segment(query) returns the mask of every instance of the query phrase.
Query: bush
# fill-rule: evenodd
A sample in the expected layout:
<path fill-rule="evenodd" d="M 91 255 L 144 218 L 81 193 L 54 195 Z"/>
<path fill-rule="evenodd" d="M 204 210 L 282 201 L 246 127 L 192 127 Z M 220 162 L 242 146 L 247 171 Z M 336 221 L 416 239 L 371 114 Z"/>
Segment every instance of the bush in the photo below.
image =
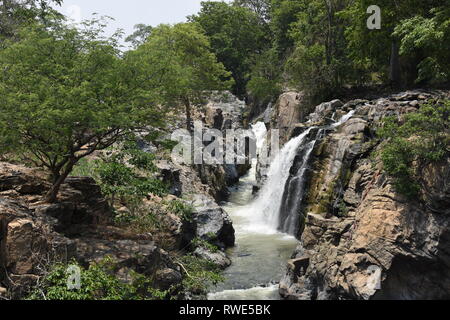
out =
<path fill-rule="evenodd" d="M 182 283 L 183 292 L 187 292 L 200 295 L 205 294 L 211 285 L 215 285 L 224 280 L 224 279 L 218 266 L 211 262 L 204 259 L 199 258 L 192 255 L 187 255 L 180 258 L 179 263 L 184 271 L 186 275 Z"/>
<path fill-rule="evenodd" d="M 381 152 L 381 158 L 386 172 L 394 178 L 394 183 L 397 191 L 411 198 L 416 197 L 420 190 L 420 168 L 425 165 L 437 162 L 449 156 L 450 134 L 449 124 L 450 106 L 450 100 L 425 105 L 417 112 L 405 115 L 403 121 L 399 121 L 397 118 L 391 117 L 385 119 L 383 128 L 379 129 L 379 135 L 388 141 Z"/>
<path fill-rule="evenodd" d="M 218 252 L 219 248 L 215 245 L 205 240 L 201 239 L 197 237 L 198 238 L 194 238 L 191 243 L 193 247 L 198 248 L 198 247 L 206 249 L 213 253 L 214 253 Z"/>
<path fill-rule="evenodd" d="M 192 222 L 194 209 L 193 207 L 180 200 L 171 200 L 171 201 L 167 203 L 167 209 L 171 212 L 177 215 L 186 221 Z"/>
<path fill-rule="evenodd" d="M 121 150 L 112 150 L 108 156 L 104 156 L 100 159 L 92 160 L 83 160 L 74 168 L 73 175 L 86 176 L 90 176 L 94 178 L 100 186 L 104 195 L 109 198 L 111 205 L 118 199 L 130 205 L 132 210 L 138 202 L 144 197 L 150 194 L 159 196 L 163 196 L 167 194 L 167 186 L 160 180 L 154 178 L 153 173 L 157 170 L 154 164 L 154 156 L 138 149 L 135 142 L 125 142 Z"/>
<path fill-rule="evenodd" d="M 121 282 L 118 278 L 113 275 L 114 264 L 110 258 L 105 258 L 103 261 L 93 264 L 87 269 L 80 266 L 75 262 L 70 265 L 77 266 L 81 271 L 81 285 L 80 289 L 69 290 L 67 284 L 67 280 L 69 276 L 67 272 L 69 265 L 65 264 L 55 264 L 37 287 L 28 298 L 30 300 L 142 300 L 146 299 L 153 300 L 159 300 L 166 297 L 168 293 L 154 289 L 150 286 L 151 280 L 142 275 L 134 274 L 132 283 L 130 284 Z"/>

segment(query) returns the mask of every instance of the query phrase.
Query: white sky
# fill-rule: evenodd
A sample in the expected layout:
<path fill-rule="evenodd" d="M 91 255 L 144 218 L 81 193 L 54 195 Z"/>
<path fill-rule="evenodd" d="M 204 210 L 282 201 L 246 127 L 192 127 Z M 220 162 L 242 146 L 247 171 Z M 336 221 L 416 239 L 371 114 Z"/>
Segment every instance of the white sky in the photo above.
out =
<path fill-rule="evenodd" d="M 139 23 L 155 26 L 162 23 L 176 23 L 186 21 L 187 16 L 197 13 L 200 9 L 200 4 L 202 0 L 64 0 L 62 7 L 56 7 L 60 12 L 77 20 L 91 19 L 92 13 L 96 13 L 113 17 L 115 20 L 110 25 L 107 32 L 111 34 L 118 28 L 124 29 L 126 35 L 133 33 L 133 26 Z"/>

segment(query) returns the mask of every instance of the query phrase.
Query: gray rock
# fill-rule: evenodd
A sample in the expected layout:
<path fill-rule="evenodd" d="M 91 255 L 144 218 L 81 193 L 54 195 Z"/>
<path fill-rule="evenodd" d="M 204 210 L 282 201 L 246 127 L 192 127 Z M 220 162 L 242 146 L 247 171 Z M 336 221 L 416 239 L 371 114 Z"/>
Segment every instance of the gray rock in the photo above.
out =
<path fill-rule="evenodd" d="M 215 252 L 212 252 L 204 248 L 200 247 L 199 247 L 194 251 L 194 255 L 209 261 L 213 263 L 219 267 L 223 269 L 225 269 L 231 265 L 231 260 L 227 257 L 225 253 L 219 250 Z"/>
<path fill-rule="evenodd" d="M 202 239 L 215 243 L 222 247 L 232 247 L 235 243 L 235 231 L 231 220 L 228 214 L 220 207 L 217 204 L 214 200 L 205 195 L 195 195 L 192 204 L 194 208 L 194 215 L 197 226 L 197 236 Z"/>

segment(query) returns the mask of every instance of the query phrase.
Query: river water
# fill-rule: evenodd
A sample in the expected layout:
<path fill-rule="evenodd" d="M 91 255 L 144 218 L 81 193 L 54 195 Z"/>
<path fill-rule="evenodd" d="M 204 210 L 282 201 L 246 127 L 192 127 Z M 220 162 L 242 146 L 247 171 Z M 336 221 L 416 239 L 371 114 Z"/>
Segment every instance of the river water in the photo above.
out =
<path fill-rule="evenodd" d="M 264 187 L 256 198 L 252 193 L 256 180 L 256 164 L 254 163 L 252 168 L 248 174 L 239 181 L 241 182 L 232 188 L 230 197 L 227 203 L 223 204 L 223 209 L 227 211 L 233 221 L 236 232 L 236 246 L 227 252 L 233 263 L 224 273 L 225 281 L 212 290 L 207 299 L 212 300 L 275 300 L 280 299 L 277 282 L 281 279 L 285 271 L 287 261 L 299 242 L 293 237 L 276 231 L 277 227 L 271 220 L 280 202 L 285 181 L 279 171 L 283 171 L 287 168 L 272 168 L 272 175 L 269 168 L 268 179 L 266 185 L 271 185 L 271 188 Z M 259 145 L 263 136 L 258 128 L 262 128 L 259 123 L 253 128 Z M 291 159 L 284 159 L 289 163 Z M 274 189 L 278 191 L 273 194 Z M 274 163 L 280 160 L 275 159 Z"/>

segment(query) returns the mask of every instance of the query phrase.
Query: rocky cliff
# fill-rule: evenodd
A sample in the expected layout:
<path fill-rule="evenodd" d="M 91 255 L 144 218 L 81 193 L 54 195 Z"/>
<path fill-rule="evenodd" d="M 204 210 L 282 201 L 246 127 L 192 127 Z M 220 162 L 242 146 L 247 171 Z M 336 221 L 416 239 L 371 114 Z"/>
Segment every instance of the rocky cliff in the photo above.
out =
<path fill-rule="evenodd" d="M 450 299 L 450 190 L 449 185 L 450 159 L 439 164 L 429 165 L 423 169 L 424 185 L 421 198 L 425 201 L 409 200 L 396 192 L 391 179 L 384 171 L 377 151 L 381 150 L 380 141 L 375 138 L 374 131 L 385 116 L 396 116 L 401 118 L 404 114 L 418 110 L 422 104 L 436 98 L 449 96 L 448 92 L 410 91 L 374 100 L 353 100 L 346 103 L 336 100 L 319 105 L 309 117 L 309 123 L 293 123 L 289 130 L 294 135 L 310 126 L 323 126 L 337 120 L 354 109 L 353 117 L 337 129 L 322 133 L 319 137 L 313 132 L 315 143 L 306 174 L 307 178 L 302 186 L 304 190 L 297 199 L 299 219 L 298 234 L 301 243 L 288 264 L 287 272 L 280 284 L 280 294 L 287 299 Z"/>

